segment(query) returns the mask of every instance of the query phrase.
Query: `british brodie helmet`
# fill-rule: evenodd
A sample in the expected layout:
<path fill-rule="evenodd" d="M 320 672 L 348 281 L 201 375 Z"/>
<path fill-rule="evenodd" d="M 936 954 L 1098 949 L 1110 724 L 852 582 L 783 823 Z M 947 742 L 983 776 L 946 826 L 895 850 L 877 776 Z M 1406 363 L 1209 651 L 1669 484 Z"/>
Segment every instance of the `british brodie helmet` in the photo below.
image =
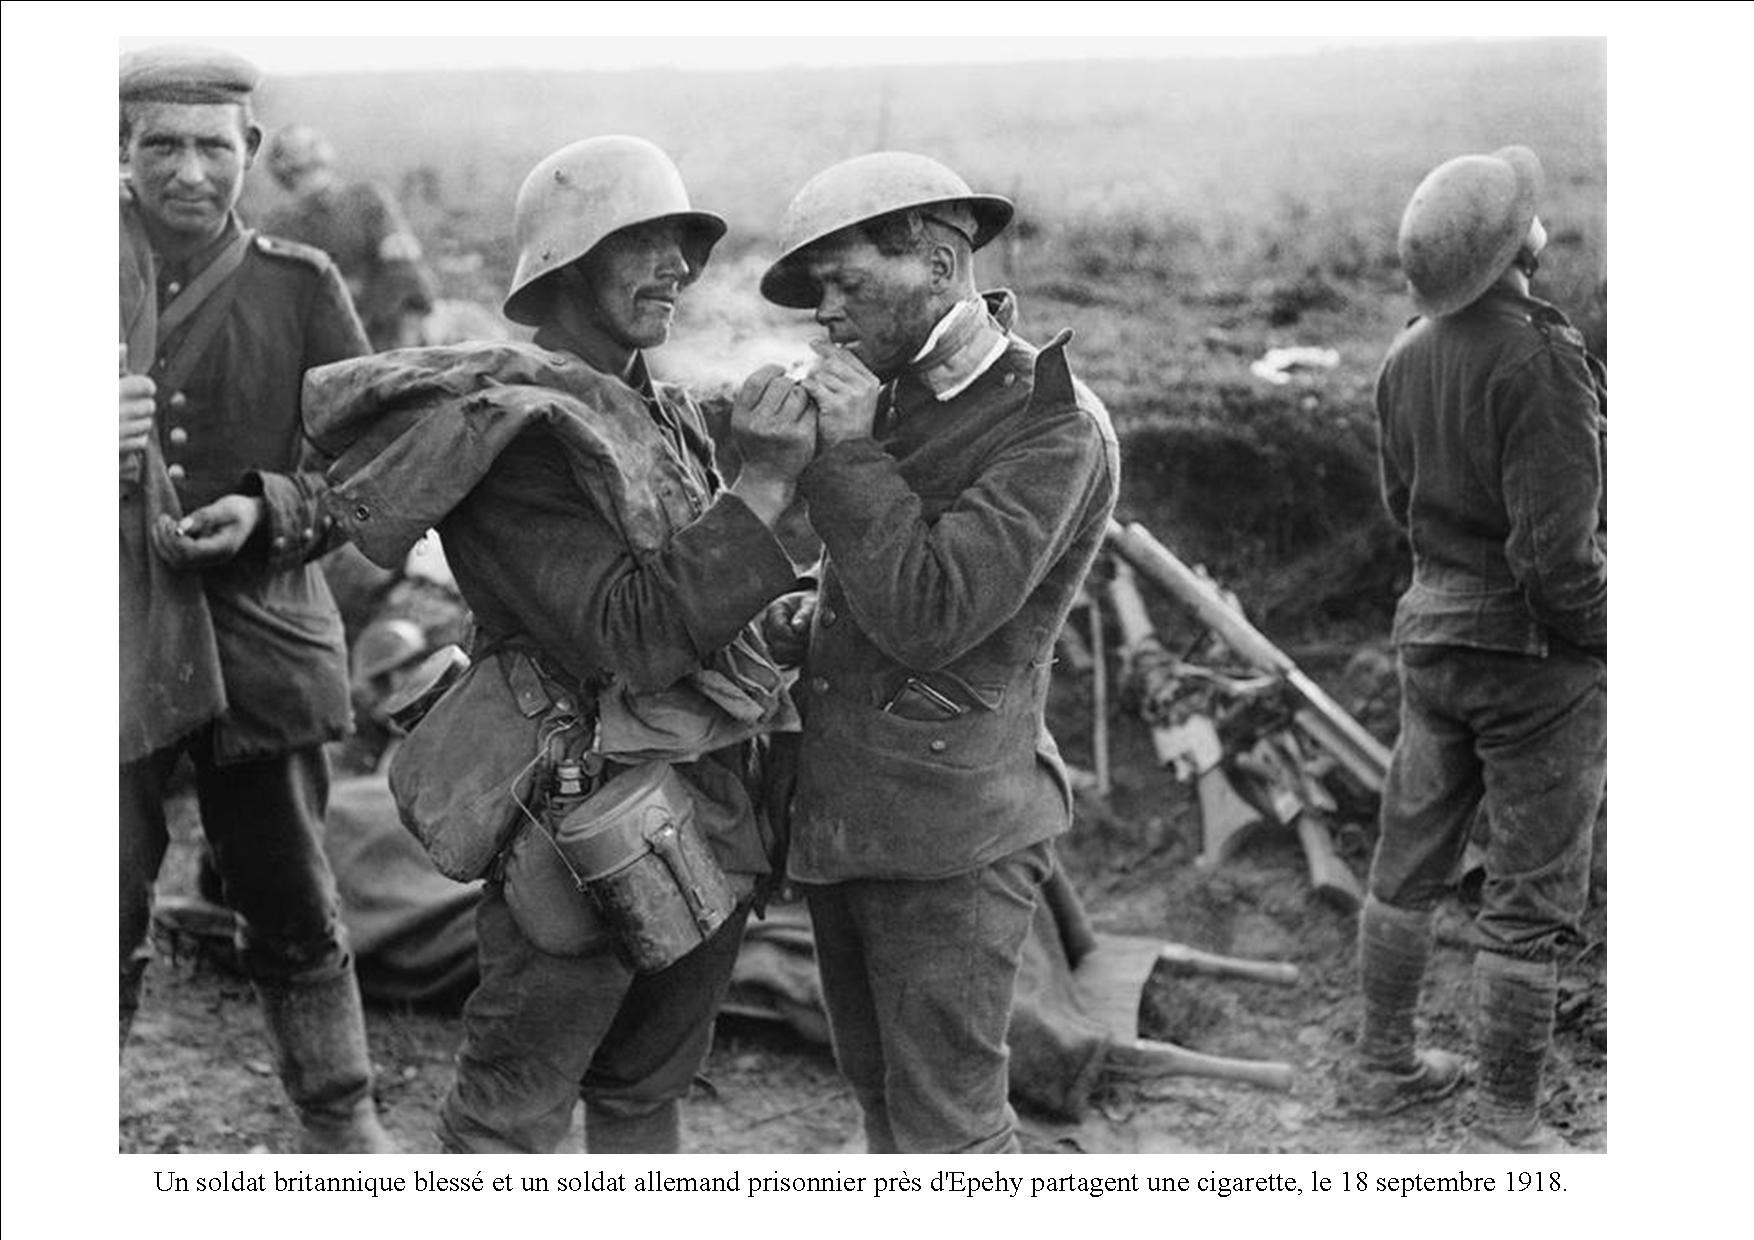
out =
<path fill-rule="evenodd" d="M 786 307 L 809 309 L 817 305 L 820 293 L 804 268 L 802 252 L 841 229 L 901 210 L 938 206 L 957 207 L 972 220 L 972 230 L 959 226 L 977 250 L 997 236 L 1011 220 L 1015 207 L 1001 196 L 974 193 L 960 176 L 935 160 L 914 153 L 887 151 L 864 155 L 833 165 L 808 181 L 789 204 L 782 222 L 782 256 L 763 274 L 759 290 L 767 300 Z"/>
<path fill-rule="evenodd" d="M 1488 290 L 1510 265 L 1530 232 L 1542 171 L 1535 153 L 1523 146 L 1508 146 L 1488 155 L 1466 155 L 1447 161 L 1424 177 L 1404 211 L 1397 240 L 1400 260 L 1417 308 L 1428 317 L 1442 317 L 1470 305 Z"/>
<path fill-rule="evenodd" d="M 712 249 L 726 231 L 725 221 L 715 214 L 694 210 L 679 172 L 668 156 L 654 144 L 634 136 L 604 136 L 577 141 L 546 157 L 527 175 L 516 198 L 514 231 L 519 257 L 503 311 L 508 320 L 537 327 L 545 306 L 537 285 L 547 276 L 582 257 L 612 233 L 634 225 L 672 218 L 683 223 L 683 246 L 692 282 L 706 262 Z"/>

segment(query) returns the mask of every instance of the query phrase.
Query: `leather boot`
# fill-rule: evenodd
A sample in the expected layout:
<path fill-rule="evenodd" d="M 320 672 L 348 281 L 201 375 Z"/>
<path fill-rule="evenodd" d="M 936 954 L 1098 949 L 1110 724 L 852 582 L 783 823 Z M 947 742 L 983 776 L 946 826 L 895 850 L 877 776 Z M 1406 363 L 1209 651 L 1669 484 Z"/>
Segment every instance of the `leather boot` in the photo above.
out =
<path fill-rule="evenodd" d="M 340 975 L 312 984 L 254 983 L 276 1053 L 278 1071 L 288 1096 L 298 1110 L 302 1127 L 300 1153 L 399 1153 L 380 1123 L 371 1094 L 372 1073 L 359 993 L 351 967 Z"/>
<path fill-rule="evenodd" d="M 1479 1068 L 1478 1114 L 1471 1133 L 1471 1146 L 1483 1152 L 1550 1154 L 1571 1152 L 1573 1147 L 1541 1122 L 1539 1111 L 1544 1060 L 1553 1034 L 1558 971 L 1555 963 L 1526 961 L 1483 951 L 1475 958 L 1474 975 L 1477 1011 L 1476 1050 Z"/>
<path fill-rule="evenodd" d="M 1354 1061 L 1342 1072 L 1339 1094 L 1345 1108 L 1357 1114 L 1385 1115 L 1451 1094 L 1466 1076 L 1462 1058 L 1446 1051 L 1416 1049 L 1415 1020 L 1420 990 L 1432 948 L 1432 912 L 1396 908 L 1368 896 L 1361 911 L 1359 929 L 1359 963 L 1364 1006 L 1363 1026 Z"/>

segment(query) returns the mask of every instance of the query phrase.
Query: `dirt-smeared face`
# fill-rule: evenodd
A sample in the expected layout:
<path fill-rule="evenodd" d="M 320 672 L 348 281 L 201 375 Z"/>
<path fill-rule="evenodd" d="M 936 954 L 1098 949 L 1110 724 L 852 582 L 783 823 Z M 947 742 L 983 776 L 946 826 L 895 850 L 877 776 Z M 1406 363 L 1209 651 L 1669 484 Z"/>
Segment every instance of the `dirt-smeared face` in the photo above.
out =
<path fill-rule="evenodd" d="M 899 374 L 916 355 L 936 323 L 932 266 L 925 254 L 886 255 L 862 235 L 849 230 L 827 238 L 807 258 L 807 268 L 820 293 L 815 320 L 827 329 L 831 340 L 846 347 L 879 378 L 887 380 Z"/>
<path fill-rule="evenodd" d="M 169 232 L 193 239 L 217 236 L 241 194 L 244 174 L 253 162 L 258 132 L 246 129 L 240 107 L 227 103 L 146 103 L 134 109 L 126 156 L 136 197 L 149 219 Z"/>
<path fill-rule="evenodd" d="M 617 344 L 629 349 L 647 349 L 663 344 L 667 340 L 680 291 L 689 283 L 692 275 L 683 251 L 683 228 L 677 220 L 660 220 L 624 228 L 603 239 L 580 263 L 591 292 L 587 312 L 590 322 Z"/>

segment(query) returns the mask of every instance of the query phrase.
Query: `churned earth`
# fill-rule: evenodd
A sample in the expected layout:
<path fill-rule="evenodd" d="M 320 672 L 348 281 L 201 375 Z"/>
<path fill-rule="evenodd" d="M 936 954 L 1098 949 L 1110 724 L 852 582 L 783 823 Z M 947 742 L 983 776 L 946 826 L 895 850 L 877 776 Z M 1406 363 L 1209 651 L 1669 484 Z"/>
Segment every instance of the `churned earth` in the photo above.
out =
<path fill-rule="evenodd" d="M 1219 1055 L 1288 1061 L 1296 1073 L 1289 1093 L 1190 1077 L 1104 1080 L 1084 1120 L 1074 1125 L 1023 1112 L 1025 1149 L 1044 1153 L 1436 1153 L 1454 1150 L 1473 1110 L 1470 1092 L 1381 1121 L 1341 1115 L 1333 1098 L 1334 1069 L 1353 1043 L 1359 1010 L 1352 961 L 1355 916 L 1311 897 L 1295 840 L 1270 833 L 1248 841 L 1230 863 L 1212 871 L 1197 869 L 1198 813 L 1188 792 L 1156 767 L 1147 734 L 1117 709 L 1110 726 L 1114 788 L 1107 800 L 1081 797 L 1079 820 L 1061 853 L 1097 929 L 1172 941 L 1232 955 L 1291 961 L 1303 972 L 1298 986 L 1154 974 L 1141 1004 L 1141 1032 Z M 120 1147 L 123 1152 L 292 1152 L 297 1127 L 279 1086 L 248 985 L 208 960 L 161 956 L 149 973 L 144 1002 L 121 1068 Z M 692 1153 L 855 1153 L 862 1150 L 857 1108 L 825 1050 L 776 1025 L 726 1016 L 686 1111 L 684 1149 Z M 1559 1031 L 1549 1065 L 1547 1114 L 1561 1131 L 1586 1151 L 1606 1149 L 1605 882 L 1599 882 L 1587 920 L 1587 943 L 1562 970 Z M 367 1012 L 379 1102 L 388 1129 L 411 1152 L 434 1152 L 434 1115 L 448 1086 L 459 1029 L 454 1012 L 373 1007 Z M 1422 1019 L 1431 1039 L 1460 1049 L 1467 1046 L 1469 971 L 1466 891 L 1443 908 Z M 1054 717 L 1069 759 L 1088 758 L 1088 685 L 1065 676 L 1056 687 Z M 183 806 L 162 887 L 186 888 L 191 878 L 192 807 Z M 1361 873 L 1370 834 L 1359 824 L 1340 828 L 1340 851 Z"/>

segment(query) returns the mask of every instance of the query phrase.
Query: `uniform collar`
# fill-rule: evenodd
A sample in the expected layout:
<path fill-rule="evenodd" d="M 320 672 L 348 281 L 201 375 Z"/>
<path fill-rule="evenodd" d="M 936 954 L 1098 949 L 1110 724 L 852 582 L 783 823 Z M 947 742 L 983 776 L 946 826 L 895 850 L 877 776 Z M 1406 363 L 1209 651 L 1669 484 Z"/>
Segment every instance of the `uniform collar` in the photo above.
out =
<path fill-rule="evenodd" d="M 939 321 L 909 365 L 908 372 L 930 391 L 937 402 L 946 402 L 965 391 L 1005 353 L 1009 345 L 1008 333 L 995 316 L 987 298 L 977 295 L 956 304 Z"/>
<path fill-rule="evenodd" d="M 1496 285 L 1470 305 L 1469 310 L 1510 315 L 1525 321 L 1559 322 L 1569 325 L 1569 321 L 1558 307 L 1529 293 L 1502 285 Z"/>
<path fill-rule="evenodd" d="M 178 262 L 169 261 L 162 254 L 156 253 L 158 290 L 161 300 L 173 295 L 204 270 L 238 234 L 242 226 L 234 210 L 228 217 L 226 222 L 216 237 Z M 170 289 L 172 284 L 177 286 L 175 292 Z"/>
<path fill-rule="evenodd" d="M 655 398 L 655 392 L 643 351 L 635 351 L 629 369 L 625 375 L 601 372 L 616 380 L 624 383 L 649 401 Z M 584 363 L 583 358 L 570 343 L 564 333 L 549 325 L 538 328 L 532 339 L 535 345 L 553 352 L 564 353 Z"/>

